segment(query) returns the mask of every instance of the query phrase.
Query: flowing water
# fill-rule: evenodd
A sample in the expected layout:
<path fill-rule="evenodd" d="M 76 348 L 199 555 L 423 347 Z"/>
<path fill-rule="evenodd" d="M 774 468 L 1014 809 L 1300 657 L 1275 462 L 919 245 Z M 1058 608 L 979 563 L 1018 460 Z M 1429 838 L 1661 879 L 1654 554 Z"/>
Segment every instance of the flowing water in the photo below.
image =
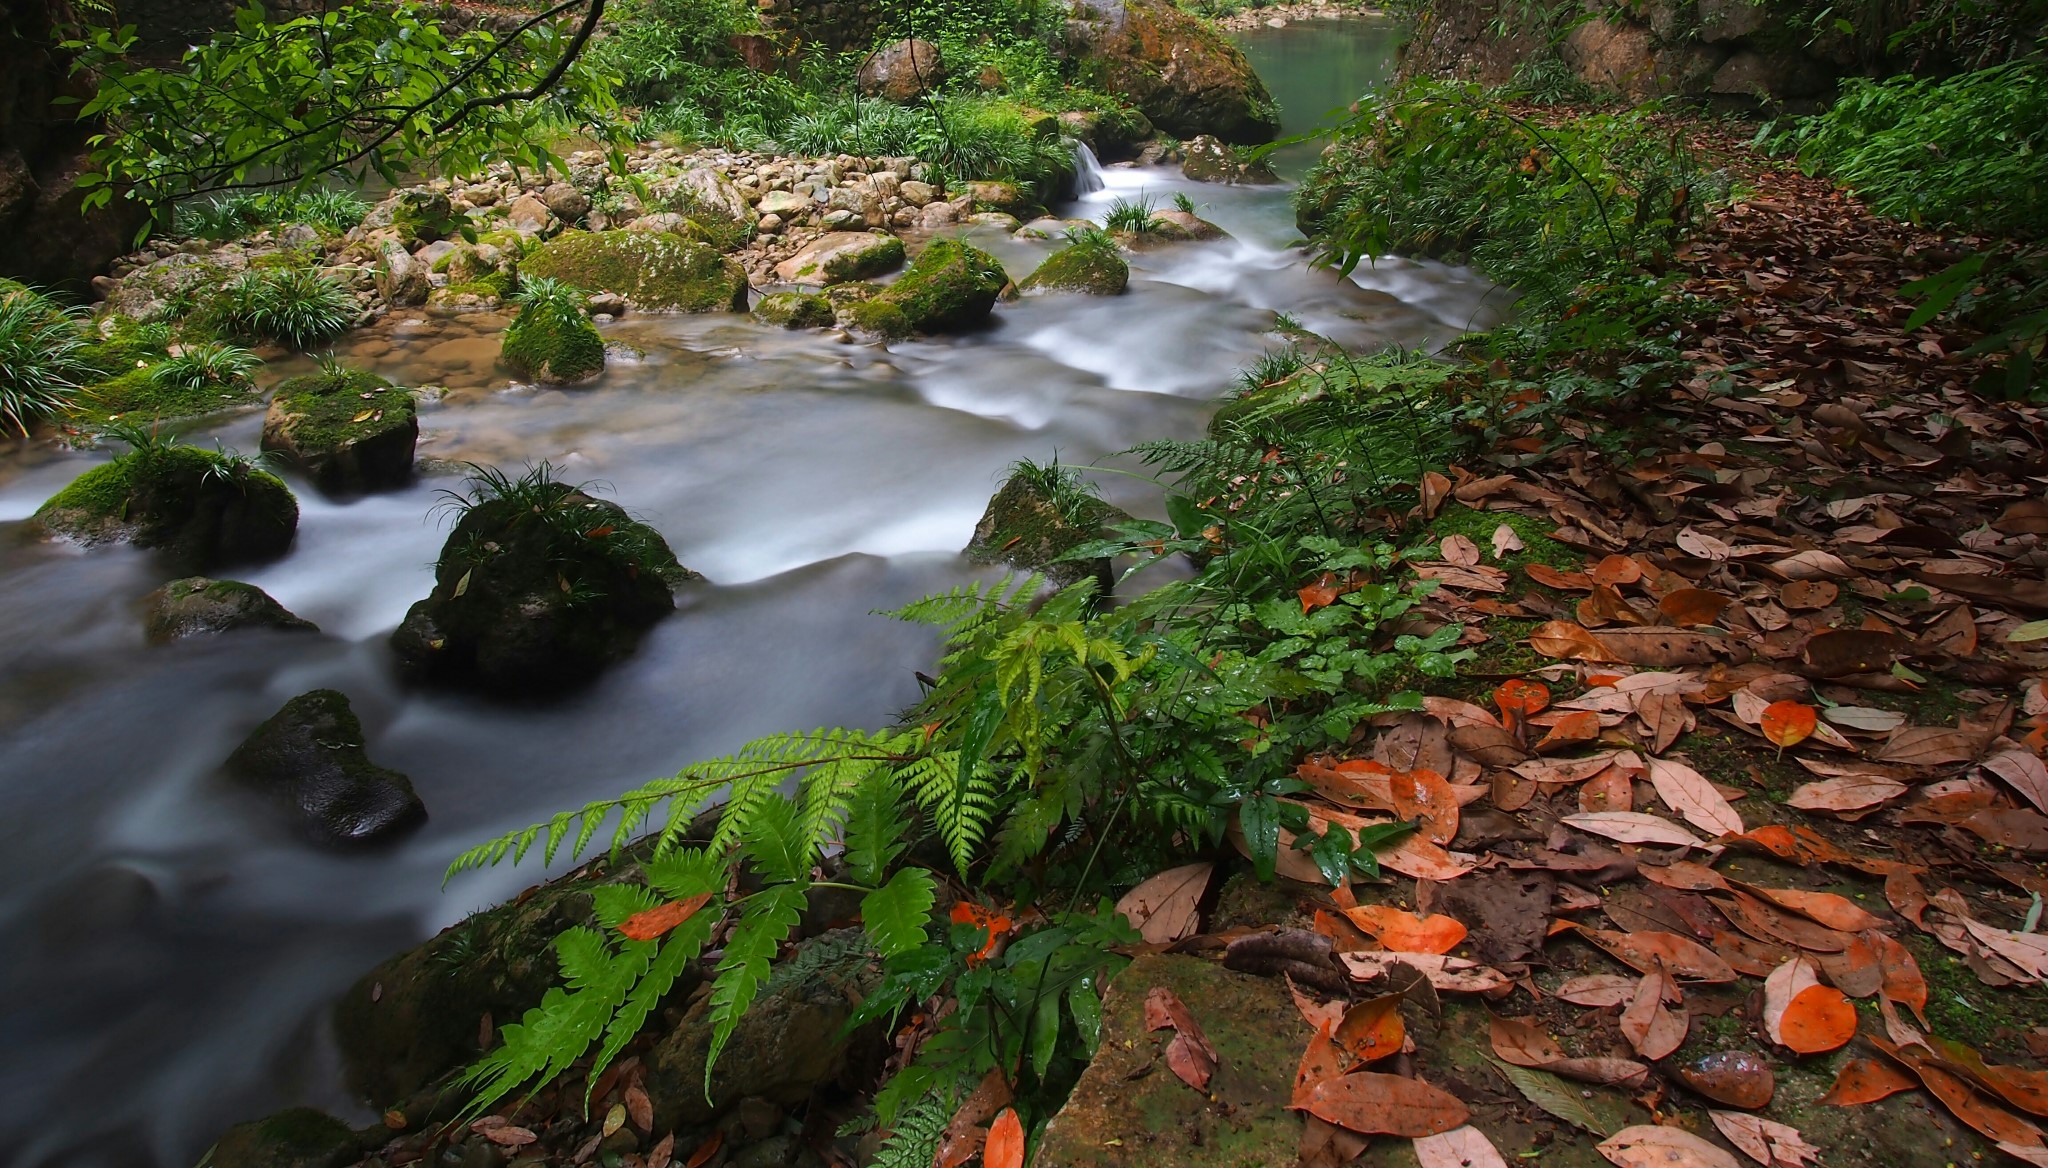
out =
<path fill-rule="evenodd" d="M 497 317 L 394 317 L 343 342 L 338 353 L 406 384 L 448 387 L 421 412 L 423 474 L 410 489 L 341 504 L 296 481 L 303 516 L 289 557 L 241 574 L 323 629 L 321 636 L 244 632 L 152 649 L 143 644 L 136 602 L 163 579 L 146 553 L 37 543 L 18 530 L 40 501 L 106 454 L 22 450 L 0 458 L 0 944 L 0 1145 L 17 1165 L 188 1165 L 227 1124 L 301 1101 L 367 1120 L 342 1093 L 323 1019 L 331 998 L 377 961 L 539 878 L 537 868 L 503 869 L 441 885 L 443 865 L 466 845 L 782 729 L 885 723 L 917 693 L 912 670 L 930 663 L 931 635 L 870 613 L 979 577 L 956 555 L 1008 465 L 1021 457 L 1089 465 L 1143 439 L 1194 436 L 1241 364 L 1280 340 L 1269 331 L 1279 310 L 1350 345 L 1441 343 L 1485 313 L 1488 286 L 1462 270 L 1389 260 L 1348 281 L 1311 269 L 1296 250 L 1286 188 L 1199 187 L 1171 171 L 1110 167 L 1069 213 L 1100 217 L 1114 198 L 1189 196 L 1232 237 L 1135 256 L 1124 297 L 1046 296 L 999 306 L 992 327 L 968 336 L 878 347 L 761 327 L 744 316 L 628 317 L 605 331 L 633 351 L 593 386 L 564 391 L 516 386 L 495 367 Z M 400 684 L 384 638 L 425 591 L 445 527 L 439 493 L 461 481 L 435 469 L 468 460 L 512 467 L 543 459 L 605 487 L 705 575 L 634 657 L 570 700 L 522 707 Z M 215 768 L 245 734 L 291 696 L 322 685 L 346 691 L 363 720 L 371 758 L 409 774 L 432 814 L 426 828 L 388 852 L 342 856 L 309 849 L 219 780 Z M 1318 23 L 1247 38 L 1303 128 L 1385 72 L 1389 35 Z M 254 450 L 261 417 L 253 412 L 199 425 L 187 440 Z M 975 233 L 1019 277 L 1058 245 Z M 1157 493 L 1129 475 L 1101 474 L 1110 499 L 1155 514 Z"/>

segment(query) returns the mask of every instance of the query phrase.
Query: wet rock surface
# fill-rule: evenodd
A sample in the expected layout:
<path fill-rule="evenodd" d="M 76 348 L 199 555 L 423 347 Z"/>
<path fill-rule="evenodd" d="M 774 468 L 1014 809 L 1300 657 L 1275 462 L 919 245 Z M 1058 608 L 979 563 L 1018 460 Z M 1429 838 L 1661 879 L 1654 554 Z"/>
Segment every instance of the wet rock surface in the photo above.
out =
<path fill-rule="evenodd" d="M 277 558 L 289 549 L 297 528 L 298 506 L 287 486 L 275 476 L 209 451 L 181 444 L 132 452 L 85 473 L 41 506 L 30 522 L 44 534 L 72 538 L 84 543 L 127 542 L 158 550 L 172 567 L 187 572 L 205 572 L 221 566 Z"/>
<path fill-rule="evenodd" d="M 146 598 L 145 635 L 152 644 L 162 644 L 190 637 L 206 636 L 243 628 L 267 628 L 290 631 L 318 632 L 317 626 L 296 616 L 257 586 L 233 580 L 217 580 L 204 577 L 188 577 L 165 584 Z"/>
<path fill-rule="evenodd" d="M 262 446 L 302 469 L 324 493 L 346 495 L 401 487 L 410 481 L 419 428 L 412 393 L 379 376 L 358 370 L 338 369 L 286 380 L 277 387 L 263 422 Z"/>
<path fill-rule="evenodd" d="M 407 776 L 369 762 L 363 746 L 363 730 L 345 695 L 325 688 L 295 697 L 255 730 L 228 759 L 224 767 L 231 780 L 261 792 L 289 809 L 299 833 L 316 843 L 333 846 L 361 845 L 384 841 L 417 827 L 427 815 Z"/>

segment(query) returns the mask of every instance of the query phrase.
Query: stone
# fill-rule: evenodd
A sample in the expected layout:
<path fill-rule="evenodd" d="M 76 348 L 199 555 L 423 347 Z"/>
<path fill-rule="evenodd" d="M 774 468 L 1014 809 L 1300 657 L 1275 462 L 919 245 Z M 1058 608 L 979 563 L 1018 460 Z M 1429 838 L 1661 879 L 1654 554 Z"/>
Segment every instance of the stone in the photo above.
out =
<path fill-rule="evenodd" d="M 412 393 L 373 373 L 338 367 L 285 380 L 277 387 L 264 420 L 261 445 L 301 469 L 320 490 L 333 496 L 401 488 L 411 481 L 418 426 Z"/>
<path fill-rule="evenodd" d="M 834 323 L 835 315 L 832 303 L 820 295 L 797 292 L 781 292 L 767 295 L 755 306 L 754 316 L 765 323 L 791 329 L 826 327 Z"/>
<path fill-rule="evenodd" d="M 879 968 L 860 929 L 829 930 L 800 944 L 793 956 L 779 963 L 739 1023 L 706 1082 L 705 1063 L 711 1039 L 710 998 L 706 995 L 644 1056 L 644 1087 L 654 1104 L 656 1131 L 708 1123 L 748 1098 L 759 1098 L 787 1108 L 804 1104 L 816 1089 L 839 1078 L 846 1068 L 849 1039 L 846 1029 L 859 1001 L 879 984 Z"/>
<path fill-rule="evenodd" d="M 681 177 L 676 193 L 689 205 L 678 208 L 689 214 L 693 211 L 718 215 L 743 229 L 751 229 L 760 216 L 747 196 L 725 172 L 707 166 L 698 166 L 686 171 Z"/>
<path fill-rule="evenodd" d="M 1035 209 L 1035 205 L 1016 183 L 998 181 L 976 181 L 967 183 L 967 193 L 977 209 L 1006 212 Z"/>
<path fill-rule="evenodd" d="M 542 201 L 530 194 L 522 194 L 506 205 L 506 217 L 513 229 L 523 235 L 545 235 L 557 225 L 552 213 Z"/>
<path fill-rule="evenodd" d="M 904 180 L 899 186 L 898 192 L 901 199 L 911 207 L 922 208 L 938 197 L 939 192 L 931 184 L 914 180 Z"/>
<path fill-rule="evenodd" d="M 443 261 L 462 251 L 474 251 L 461 244 L 446 240 L 440 240 L 429 244 L 417 250 L 414 254 L 414 259 L 432 271 L 443 271 Z"/>
<path fill-rule="evenodd" d="M 317 626 L 296 616 L 257 586 L 237 581 L 194 576 L 172 581 L 151 593 L 145 600 L 145 637 L 150 644 L 164 644 L 189 637 L 213 635 L 241 628 L 267 628 L 288 631 L 318 632 Z"/>
<path fill-rule="evenodd" d="M 1746 49 L 1735 53 L 1714 73 L 1710 88 L 1714 94 L 1776 100 L 1811 98 L 1826 93 L 1832 85 L 1826 68 L 1794 51 L 1777 49 L 1762 51 Z"/>
<path fill-rule="evenodd" d="M 74 539 L 82 543 L 127 542 L 158 550 L 182 575 L 200 574 L 228 564 L 274 559 L 286 553 L 295 536 L 299 507 L 283 480 L 247 462 L 193 446 L 177 445 L 132 451 L 84 473 L 42 505 L 30 522 L 42 534 Z"/>
<path fill-rule="evenodd" d="M 765 193 L 755 205 L 763 217 L 771 215 L 788 216 L 795 214 L 806 213 L 814 206 L 808 197 L 784 190 L 776 190 Z"/>
<path fill-rule="evenodd" d="M 1583 21 L 1571 30 L 1562 47 L 1565 62 L 1588 84 L 1637 97 L 1649 96 L 1655 89 L 1656 64 L 1651 52 L 1650 33 L 1643 27 L 1630 22 L 1594 18 Z"/>
<path fill-rule="evenodd" d="M 856 80 L 860 91 L 865 95 L 900 103 L 908 103 L 940 86 L 946 75 L 938 46 L 930 42 L 917 39 L 904 39 L 875 50 L 861 63 Z"/>
<path fill-rule="evenodd" d="M 635 311 L 745 311 L 748 285 L 744 268 L 711 245 L 670 233 L 615 230 L 602 232 L 569 231 L 539 247 L 521 261 L 521 275 L 555 278 L 587 292 L 608 291 L 624 295 Z"/>
<path fill-rule="evenodd" d="M 1311 1035 L 1282 980 L 1232 972 L 1213 962 L 1177 955 L 1143 955 L 1132 962 L 1107 986 L 1098 1051 L 1060 1111 L 1049 1121 L 1033 1162 L 1039 1168 L 1286 1168 L 1295 1164 L 1302 1126 L 1299 1114 L 1288 1110 L 1296 1069 Z M 1153 986 L 1170 989 L 1183 1001 L 1220 1057 L 1206 1093 L 1194 1091 L 1165 1068 L 1164 1050 L 1173 1033 L 1146 1027 L 1143 1001 Z"/>
<path fill-rule="evenodd" d="M 249 266 L 245 255 L 230 252 L 215 256 L 179 252 L 151 261 L 120 279 L 116 287 L 105 295 L 104 308 L 132 319 L 145 319 L 161 313 L 174 302 L 217 289 Z"/>
<path fill-rule="evenodd" d="M 763 234 L 778 234 L 784 225 L 784 221 L 780 215 L 769 214 L 763 216 L 757 225 L 757 230 Z"/>
<path fill-rule="evenodd" d="M 987 253 L 955 239 L 933 239 L 900 279 L 848 308 L 843 319 L 852 326 L 884 336 L 902 336 L 914 333 L 949 332 L 973 327 L 985 321 L 1009 281 L 998 260 Z"/>
<path fill-rule="evenodd" d="M 1159 128 L 1183 140 L 1206 132 L 1234 145 L 1270 141 L 1280 130 L 1276 103 L 1241 51 L 1205 21 L 1166 0 L 1071 0 L 1064 45 L 1080 82 L 1125 98 Z"/>
<path fill-rule="evenodd" d="M 1740 40 L 1763 30 L 1771 18 L 1771 11 L 1755 0 L 1698 0 L 1699 38 L 1710 43 Z"/>
<path fill-rule="evenodd" d="M 807 244 L 793 256 L 777 265 L 775 270 L 777 278 L 783 282 L 818 286 L 880 275 L 901 266 L 905 258 L 905 250 L 900 238 L 885 233 L 840 231 L 825 234 Z"/>
<path fill-rule="evenodd" d="M 428 268 L 416 260 L 397 240 L 386 240 L 381 244 L 379 259 L 375 274 L 375 286 L 379 295 L 393 306 L 417 306 L 425 303 L 431 290 Z"/>
<path fill-rule="evenodd" d="M 690 219 L 678 212 L 666 211 L 641 215 L 626 223 L 623 229 L 628 231 L 675 234 L 684 238 L 694 238 L 700 231 Z"/>
<path fill-rule="evenodd" d="M 363 730 L 345 695 L 332 689 L 319 689 L 295 697 L 251 733 L 223 765 L 227 776 L 237 783 L 256 789 L 289 807 L 299 834 L 322 845 L 343 846 L 383 842 L 421 825 L 427 812 L 405 775 L 371 764 L 363 748 Z"/>
<path fill-rule="evenodd" d="M 260 1120 L 234 1125 L 216 1141 L 205 1161 L 215 1168 L 339 1168 L 356 1160 L 366 1148 L 345 1122 L 310 1107 L 294 1107 Z"/>
<path fill-rule="evenodd" d="M 856 211 L 841 208 L 827 212 L 820 220 L 820 225 L 831 231 L 849 231 L 866 223 L 864 217 Z"/>
<path fill-rule="evenodd" d="M 607 355 L 603 339 L 579 306 L 564 306 L 546 301 L 537 301 L 524 305 L 501 339 L 500 355 L 505 364 L 516 373 L 541 383 L 564 385 L 589 381 L 602 373 Z"/>
<path fill-rule="evenodd" d="M 1059 562 L 1059 557 L 1083 543 L 1104 537 L 1108 527 L 1131 516 L 1082 489 L 1072 470 L 1055 464 L 1044 468 L 1026 466 L 1014 471 L 990 501 L 964 552 L 970 562 L 986 565 L 1003 564 L 1023 571 L 1041 573 L 1058 588 L 1092 577 L 1098 581 L 1099 595 L 1107 596 L 1115 584 L 1109 558 Z"/>
<path fill-rule="evenodd" d="M 1182 170 L 1184 176 L 1194 181 L 1228 184 L 1271 184 L 1282 181 L 1263 160 L 1247 161 L 1234 149 L 1209 135 L 1200 135 L 1184 144 Z"/>
<path fill-rule="evenodd" d="M 586 194 L 570 184 L 557 182 L 548 186 L 541 195 L 541 200 L 551 213 L 565 223 L 572 224 L 582 219 L 591 209 L 591 200 Z"/>
<path fill-rule="evenodd" d="M 366 214 L 361 227 L 367 231 L 390 227 L 411 248 L 458 234 L 463 224 L 463 217 L 455 211 L 448 194 L 423 187 L 413 187 L 394 192 Z"/>
<path fill-rule="evenodd" d="M 391 639 L 400 661 L 415 677 L 470 685 L 507 696 L 557 692 L 587 682 L 608 664 L 630 654 L 646 631 L 674 610 L 673 588 L 698 576 L 681 566 L 661 536 L 615 503 L 594 498 L 568 483 L 528 476 L 509 492 L 475 488 L 441 553 L 431 594 L 414 605 Z"/>
<path fill-rule="evenodd" d="M 1035 270 L 1018 284 L 1019 291 L 1067 291 L 1098 295 L 1120 295 L 1128 286 L 1129 268 L 1112 241 L 1100 243 L 1076 242 L 1049 257 Z"/>

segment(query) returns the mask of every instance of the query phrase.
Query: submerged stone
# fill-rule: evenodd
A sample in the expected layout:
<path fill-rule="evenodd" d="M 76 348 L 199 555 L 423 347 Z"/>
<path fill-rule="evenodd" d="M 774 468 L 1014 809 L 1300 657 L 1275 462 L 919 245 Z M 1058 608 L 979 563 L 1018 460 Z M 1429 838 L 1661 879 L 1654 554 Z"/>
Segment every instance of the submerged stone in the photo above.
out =
<path fill-rule="evenodd" d="M 40 507 L 30 522 L 45 534 L 72 538 L 85 543 L 126 542 L 160 550 L 173 566 L 190 574 L 227 564 L 274 559 L 288 551 L 297 530 L 298 504 L 283 481 L 246 461 L 182 444 L 136 449 L 82 475 Z"/>
<path fill-rule="evenodd" d="M 208 635 L 249 627 L 318 632 L 317 625 L 298 617 L 255 585 L 238 581 L 188 577 L 165 584 L 146 599 L 145 635 L 150 643 L 161 644 L 188 637 Z"/>
<path fill-rule="evenodd" d="M 262 448 L 279 454 L 304 470 L 320 489 L 330 494 L 350 494 L 401 487 L 410 481 L 418 431 L 416 408 L 411 392 L 367 371 L 339 368 L 332 371 L 292 378 L 278 385 L 263 424 Z"/>
<path fill-rule="evenodd" d="M 625 296 L 635 311 L 745 311 L 748 283 L 744 269 L 709 243 L 692 241 L 668 232 L 613 230 L 598 232 L 568 231 L 534 250 L 521 261 L 521 276 L 554 278 L 587 292 L 614 292 Z"/>
<path fill-rule="evenodd" d="M 298 832 L 315 842 L 328 845 L 354 845 L 382 841 L 420 825 L 427 813 L 406 775 L 372 764 L 364 752 L 362 728 L 343 693 L 325 688 L 295 697 L 256 729 L 228 759 L 224 768 L 232 780 L 260 791 L 291 808 Z"/>
<path fill-rule="evenodd" d="M 256 1121 L 234 1125 L 217 1142 L 203 1161 L 213 1168 L 338 1168 L 355 1160 L 365 1151 L 363 1142 L 345 1122 L 310 1107 L 295 1107 Z"/>

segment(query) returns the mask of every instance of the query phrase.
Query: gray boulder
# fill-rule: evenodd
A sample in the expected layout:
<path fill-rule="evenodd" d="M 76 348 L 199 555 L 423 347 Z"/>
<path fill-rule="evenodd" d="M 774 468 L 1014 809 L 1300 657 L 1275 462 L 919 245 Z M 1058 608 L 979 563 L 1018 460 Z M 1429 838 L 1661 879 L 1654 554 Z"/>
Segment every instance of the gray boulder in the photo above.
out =
<path fill-rule="evenodd" d="M 273 716 L 255 729 L 228 759 L 224 770 L 233 781 L 260 791 L 291 808 L 300 834 L 325 845 L 358 845 L 383 841 L 416 827 L 426 819 L 426 810 L 405 775 L 372 764 L 364 753 L 362 728 L 343 693 L 323 688 L 292 698 Z"/>
<path fill-rule="evenodd" d="M 876 50 L 863 61 L 857 75 L 857 84 L 863 94 L 905 104 L 937 88 L 946 76 L 938 45 L 919 39 L 905 39 Z"/>
<path fill-rule="evenodd" d="M 280 630 L 317 632 L 317 626 L 294 615 L 260 588 L 243 582 L 195 576 L 172 581 L 151 593 L 146 600 L 145 633 L 150 644 L 162 644 L 189 637 L 215 634 L 241 628 L 271 628 Z"/>

